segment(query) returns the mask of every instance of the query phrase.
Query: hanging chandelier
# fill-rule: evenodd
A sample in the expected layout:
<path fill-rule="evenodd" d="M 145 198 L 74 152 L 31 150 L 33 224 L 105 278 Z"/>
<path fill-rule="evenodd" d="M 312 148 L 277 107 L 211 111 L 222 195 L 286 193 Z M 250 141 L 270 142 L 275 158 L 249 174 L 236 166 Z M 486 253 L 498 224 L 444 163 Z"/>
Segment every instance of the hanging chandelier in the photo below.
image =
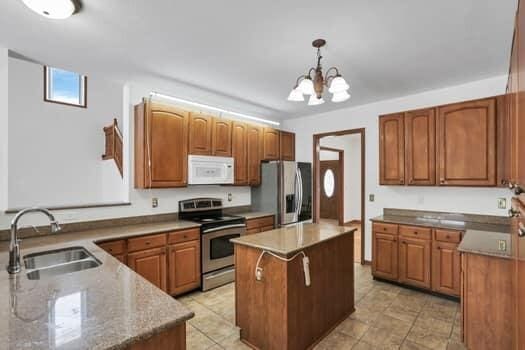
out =
<path fill-rule="evenodd" d="M 317 66 L 309 69 L 307 75 L 302 75 L 298 78 L 294 87 L 288 97 L 288 101 L 304 101 L 304 95 L 309 96 L 308 104 L 310 106 L 323 104 L 325 102 L 322 95 L 325 87 L 329 87 L 328 90 L 332 95 L 331 101 L 336 103 L 348 100 L 351 96 L 348 92 L 349 86 L 341 75 L 336 67 L 329 68 L 323 77 L 323 73 L 321 63 L 322 58 L 320 49 L 327 43 L 324 39 L 317 39 L 312 42 L 312 46 L 317 48 Z M 333 71 L 331 75 L 329 73 Z"/>

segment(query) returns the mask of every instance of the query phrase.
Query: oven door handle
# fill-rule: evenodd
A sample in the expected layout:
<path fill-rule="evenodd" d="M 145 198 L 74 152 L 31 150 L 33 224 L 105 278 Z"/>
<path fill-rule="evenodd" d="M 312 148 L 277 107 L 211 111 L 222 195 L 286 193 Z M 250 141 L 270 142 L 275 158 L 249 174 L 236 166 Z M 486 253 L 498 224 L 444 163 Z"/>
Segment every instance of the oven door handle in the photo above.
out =
<path fill-rule="evenodd" d="M 222 226 L 205 230 L 202 231 L 203 234 L 214 232 L 227 229 L 236 228 L 244 228 L 247 226 L 244 224 L 234 224 L 230 225 Z"/>

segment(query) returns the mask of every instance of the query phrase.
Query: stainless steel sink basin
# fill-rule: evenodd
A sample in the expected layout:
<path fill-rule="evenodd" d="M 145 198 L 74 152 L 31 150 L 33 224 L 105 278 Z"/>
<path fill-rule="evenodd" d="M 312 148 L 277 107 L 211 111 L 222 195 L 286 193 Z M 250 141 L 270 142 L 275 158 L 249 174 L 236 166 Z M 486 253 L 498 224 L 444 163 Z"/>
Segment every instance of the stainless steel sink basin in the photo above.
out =
<path fill-rule="evenodd" d="M 101 262 L 97 259 L 83 247 L 71 247 L 62 249 L 35 253 L 24 256 L 24 263 L 27 271 L 27 275 L 30 280 L 40 279 L 44 277 L 64 274 L 97 267 L 101 265 Z"/>

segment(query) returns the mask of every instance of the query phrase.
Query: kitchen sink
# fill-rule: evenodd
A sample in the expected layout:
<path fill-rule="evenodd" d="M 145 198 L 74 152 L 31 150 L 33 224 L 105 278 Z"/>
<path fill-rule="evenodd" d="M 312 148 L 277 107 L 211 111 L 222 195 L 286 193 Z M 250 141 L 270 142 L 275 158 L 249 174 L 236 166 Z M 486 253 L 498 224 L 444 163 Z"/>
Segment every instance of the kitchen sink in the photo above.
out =
<path fill-rule="evenodd" d="M 97 267 L 103 264 L 83 247 L 71 247 L 69 248 L 35 253 L 24 256 L 24 264 L 27 271 L 28 280 L 37 280 L 44 277 L 53 276 L 75 272 Z"/>

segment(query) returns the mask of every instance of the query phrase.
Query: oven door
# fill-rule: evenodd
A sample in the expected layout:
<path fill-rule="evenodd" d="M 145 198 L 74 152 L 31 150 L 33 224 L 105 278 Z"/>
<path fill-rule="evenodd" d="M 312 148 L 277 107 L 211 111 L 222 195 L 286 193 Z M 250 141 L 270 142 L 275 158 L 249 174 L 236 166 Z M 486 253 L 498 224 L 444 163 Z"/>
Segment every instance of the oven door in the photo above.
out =
<path fill-rule="evenodd" d="M 234 244 L 230 242 L 230 239 L 237 238 L 245 233 L 245 224 L 234 224 L 202 231 L 202 272 L 205 273 L 234 265 Z"/>

